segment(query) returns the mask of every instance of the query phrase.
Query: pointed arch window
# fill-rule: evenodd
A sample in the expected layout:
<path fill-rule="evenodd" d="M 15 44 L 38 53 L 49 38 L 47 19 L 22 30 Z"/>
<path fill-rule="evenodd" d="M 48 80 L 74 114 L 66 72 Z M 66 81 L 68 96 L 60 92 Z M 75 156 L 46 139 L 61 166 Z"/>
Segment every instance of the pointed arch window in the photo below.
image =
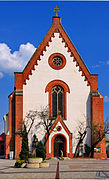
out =
<path fill-rule="evenodd" d="M 68 91 L 70 94 L 70 90 L 68 86 L 64 81 L 58 80 L 54 80 L 49 83 L 48 84 L 46 87 L 45 92 L 48 92 L 49 94 L 49 115 L 50 117 L 54 117 L 57 118 L 57 116 L 59 113 L 64 120 L 67 118 L 67 114 L 66 109 L 67 104 L 66 95 Z"/>
<path fill-rule="evenodd" d="M 59 114 L 63 117 L 61 118 L 64 118 L 64 90 L 61 86 L 57 85 L 53 87 L 52 90 L 52 95 L 51 93 L 52 99 L 52 117 L 57 117 L 58 113 Z"/>

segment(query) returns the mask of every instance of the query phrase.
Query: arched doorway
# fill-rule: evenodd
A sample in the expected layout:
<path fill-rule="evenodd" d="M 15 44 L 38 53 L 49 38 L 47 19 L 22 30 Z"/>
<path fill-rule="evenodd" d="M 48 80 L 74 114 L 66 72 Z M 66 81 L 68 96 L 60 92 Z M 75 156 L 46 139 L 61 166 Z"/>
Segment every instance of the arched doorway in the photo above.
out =
<path fill-rule="evenodd" d="M 62 149 L 64 157 L 66 156 L 66 141 L 65 137 L 61 135 L 57 135 L 55 139 L 54 140 L 54 157 L 60 157 L 61 155 L 60 151 L 61 152 Z"/>

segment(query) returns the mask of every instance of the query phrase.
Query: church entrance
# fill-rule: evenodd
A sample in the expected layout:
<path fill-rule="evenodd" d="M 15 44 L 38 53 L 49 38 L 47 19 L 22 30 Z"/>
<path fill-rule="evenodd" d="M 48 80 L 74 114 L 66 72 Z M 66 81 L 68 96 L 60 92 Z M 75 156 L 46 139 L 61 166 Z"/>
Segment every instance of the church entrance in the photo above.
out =
<path fill-rule="evenodd" d="M 66 154 L 66 139 L 63 137 L 65 136 L 59 135 L 58 134 L 54 140 L 54 157 L 60 157 L 61 155 L 61 149 L 63 151 L 63 155 L 65 158 Z"/>

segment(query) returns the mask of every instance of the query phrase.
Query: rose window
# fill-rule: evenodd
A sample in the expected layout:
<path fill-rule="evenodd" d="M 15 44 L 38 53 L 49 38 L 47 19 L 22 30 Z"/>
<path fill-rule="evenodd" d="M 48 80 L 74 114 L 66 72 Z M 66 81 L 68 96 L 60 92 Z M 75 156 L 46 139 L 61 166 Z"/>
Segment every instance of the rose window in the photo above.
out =
<path fill-rule="evenodd" d="M 62 58 L 58 56 L 57 56 L 53 58 L 53 64 L 56 66 L 60 66 L 62 63 Z"/>
<path fill-rule="evenodd" d="M 49 65 L 54 69 L 56 70 L 60 70 L 60 69 L 64 68 L 64 67 L 66 64 L 66 59 L 64 55 L 60 53 L 55 53 L 51 54 L 48 60 Z"/>

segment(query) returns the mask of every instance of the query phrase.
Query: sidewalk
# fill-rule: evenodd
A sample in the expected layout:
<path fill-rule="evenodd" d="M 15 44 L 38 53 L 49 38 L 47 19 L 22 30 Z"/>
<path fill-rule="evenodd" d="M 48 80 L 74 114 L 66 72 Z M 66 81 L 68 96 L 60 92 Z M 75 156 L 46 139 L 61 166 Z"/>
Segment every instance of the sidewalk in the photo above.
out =
<path fill-rule="evenodd" d="M 66 160 L 62 161 L 59 161 L 59 168 L 60 178 L 63 179 L 108 179 L 109 177 L 109 160 Z"/>
<path fill-rule="evenodd" d="M 0 179 L 55 179 L 56 175 L 57 165 L 58 160 L 59 162 L 59 175 L 60 179 L 109 179 L 109 160 L 74 160 L 68 159 L 62 160 L 54 159 L 48 160 L 50 164 L 50 167 L 48 168 L 33 169 L 21 168 L 13 168 L 15 161 L 16 160 L 12 160 L 0 159 Z"/>
<path fill-rule="evenodd" d="M 49 161 L 50 165 L 50 167 L 48 168 L 30 169 L 26 168 L 15 168 L 13 167 L 15 163 L 15 160 L 6 160 L 0 159 L 0 179 L 54 179 L 56 174 L 56 172 L 57 160 L 51 160 Z"/>

